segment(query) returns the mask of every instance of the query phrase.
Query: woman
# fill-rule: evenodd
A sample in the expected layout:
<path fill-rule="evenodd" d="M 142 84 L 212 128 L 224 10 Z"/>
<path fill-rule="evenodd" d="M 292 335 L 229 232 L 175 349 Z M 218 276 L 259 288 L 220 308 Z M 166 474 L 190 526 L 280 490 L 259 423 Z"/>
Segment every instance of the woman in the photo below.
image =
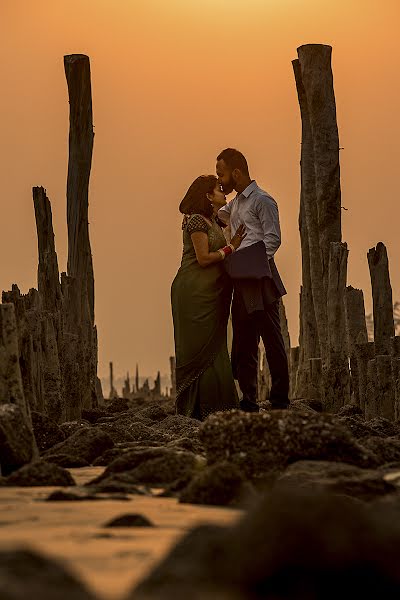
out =
<path fill-rule="evenodd" d="M 217 210 L 226 204 L 226 199 L 215 175 L 199 176 L 189 188 L 179 207 L 180 212 L 185 215 L 183 222 L 183 255 L 181 265 L 173 282 L 171 291 L 176 355 L 176 413 L 203 420 L 212 412 L 237 408 L 238 400 L 228 353 L 226 337 L 232 290 L 232 286 L 223 268 L 222 262 L 227 255 L 238 248 L 244 236 L 244 229 L 242 225 L 228 246 L 216 218 Z"/>

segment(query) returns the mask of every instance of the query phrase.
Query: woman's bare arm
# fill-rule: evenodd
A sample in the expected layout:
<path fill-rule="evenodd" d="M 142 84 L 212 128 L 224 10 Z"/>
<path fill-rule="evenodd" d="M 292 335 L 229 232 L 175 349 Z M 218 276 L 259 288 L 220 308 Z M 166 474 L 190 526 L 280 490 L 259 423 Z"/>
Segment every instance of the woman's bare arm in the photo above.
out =
<path fill-rule="evenodd" d="M 191 237 L 196 255 L 197 260 L 200 266 L 203 267 L 209 266 L 209 265 L 223 260 L 223 256 L 219 251 L 213 252 L 209 252 L 209 243 L 207 234 L 203 232 L 198 231 L 191 233 Z"/>

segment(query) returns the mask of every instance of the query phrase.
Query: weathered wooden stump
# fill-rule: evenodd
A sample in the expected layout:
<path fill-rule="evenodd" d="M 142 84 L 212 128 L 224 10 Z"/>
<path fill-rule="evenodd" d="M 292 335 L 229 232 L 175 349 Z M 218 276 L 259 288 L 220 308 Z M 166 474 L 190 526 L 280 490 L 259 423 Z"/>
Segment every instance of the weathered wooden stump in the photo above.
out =
<path fill-rule="evenodd" d="M 374 337 L 376 355 L 384 354 L 389 355 L 391 352 L 391 338 L 395 335 L 393 313 L 393 309 L 392 290 L 390 281 L 388 257 L 385 245 L 380 241 L 376 247 L 369 250 L 367 255 L 371 279 L 373 303 Z"/>
<path fill-rule="evenodd" d="M 374 359 L 375 355 L 375 347 L 374 342 L 365 342 L 363 336 L 361 336 L 361 341 L 357 340 L 355 347 L 357 366 L 359 392 L 358 390 L 359 405 L 364 414 L 366 408 L 368 392 L 367 388 L 368 386 L 368 365 L 370 360 Z"/>
<path fill-rule="evenodd" d="M 345 295 L 346 322 L 348 354 L 350 362 L 351 378 L 351 386 L 352 396 L 354 403 L 360 406 L 359 389 L 359 373 L 356 347 L 357 343 L 368 343 L 368 338 L 365 315 L 364 298 L 362 290 L 357 289 L 347 285 Z"/>
<path fill-rule="evenodd" d="M 328 316 L 328 358 L 325 368 L 325 409 L 332 412 L 336 412 L 344 405 L 350 402 L 350 377 L 347 352 L 346 337 L 346 326 L 345 305 L 344 301 L 346 285 L 348 252 L 346 243 L 332 242 L 330 255 L 327 310 Z"/>

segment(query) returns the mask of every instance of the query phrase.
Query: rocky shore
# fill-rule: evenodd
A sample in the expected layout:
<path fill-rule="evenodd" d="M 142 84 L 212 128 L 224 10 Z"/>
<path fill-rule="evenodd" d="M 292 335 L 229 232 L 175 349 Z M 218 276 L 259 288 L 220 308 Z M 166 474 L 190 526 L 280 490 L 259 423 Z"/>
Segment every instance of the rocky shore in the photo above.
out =
<path fill-rule="evenodd" d="M 105 409 L 86 410 L 81 420 L 58 425 L 43 414 L 33 413 L 33 432 L 40 456 L 29 456 L 32 443 L 28 432 L 18 436 L 18 409 L 13 405 L 0 405 L 0 448 L 1 464 L 0 495 L 3 511 L 0 559 L 0 597 L 4 600 L 30 598 L 121 598 L 125 600 L 169 598 L 299 598 L 367 597 L 373 585 L 382 597 L 394 597 L 400 590 L 397 562 L 400 557 L 400 423 L 377 418 L 365 422 L 358 407 L 348 404 L 336 416 L 321 412 L 317 402 L 295 401 L 289 411 L 272 411 L 266 403 L 258 415 L 235 411 L 211 415 L 204 423 L 174 414 L 173 404 L 170 400 L 154 403 L 116 399 Z M 79 546 L 74 550 L 78 560 L 68 560 L 68 548 L 56 550 L 56 559 L 40 550 L 40 538 L 51 540 L 48 534 L 36 527 L 28 550 L 25 536 L 13 536 L 13 527 L 29 512 L 31 521 L 48 513 L 54 519 L 50 528 L 60 521 L 68 529 L 69 519 L 89 519 L 87 507 L 101 518 L 89 536 L 102 542 L 105 560 L 109 541 L 112 548 L 115 532 L 124 538 L 121 577 L 126 587 L 89 585 L 80 581 Z M 151 571 L 137 571 L 138 536 L 152 543 Z M 174 525 L 165 536 L 165 513 L 174 508 Z M 12 502 L 28 497 L 38 501 L 28 509 Z M 8 521 L 7 504 L 15 507 Z"/>

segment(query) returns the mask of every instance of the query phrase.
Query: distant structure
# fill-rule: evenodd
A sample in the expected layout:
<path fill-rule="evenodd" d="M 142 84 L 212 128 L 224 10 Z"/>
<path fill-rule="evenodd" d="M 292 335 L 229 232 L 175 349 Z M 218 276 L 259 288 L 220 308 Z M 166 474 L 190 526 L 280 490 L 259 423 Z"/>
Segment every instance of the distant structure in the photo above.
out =
<path fill-rule="evenodd" d="M 114 386 L 113 366 L 113 362 L 111 362 L 109 363 L 110 373 L 110 390 L 109 399 L 112 400 L 116 398 L 118 398 L 118 394 Z"/>

